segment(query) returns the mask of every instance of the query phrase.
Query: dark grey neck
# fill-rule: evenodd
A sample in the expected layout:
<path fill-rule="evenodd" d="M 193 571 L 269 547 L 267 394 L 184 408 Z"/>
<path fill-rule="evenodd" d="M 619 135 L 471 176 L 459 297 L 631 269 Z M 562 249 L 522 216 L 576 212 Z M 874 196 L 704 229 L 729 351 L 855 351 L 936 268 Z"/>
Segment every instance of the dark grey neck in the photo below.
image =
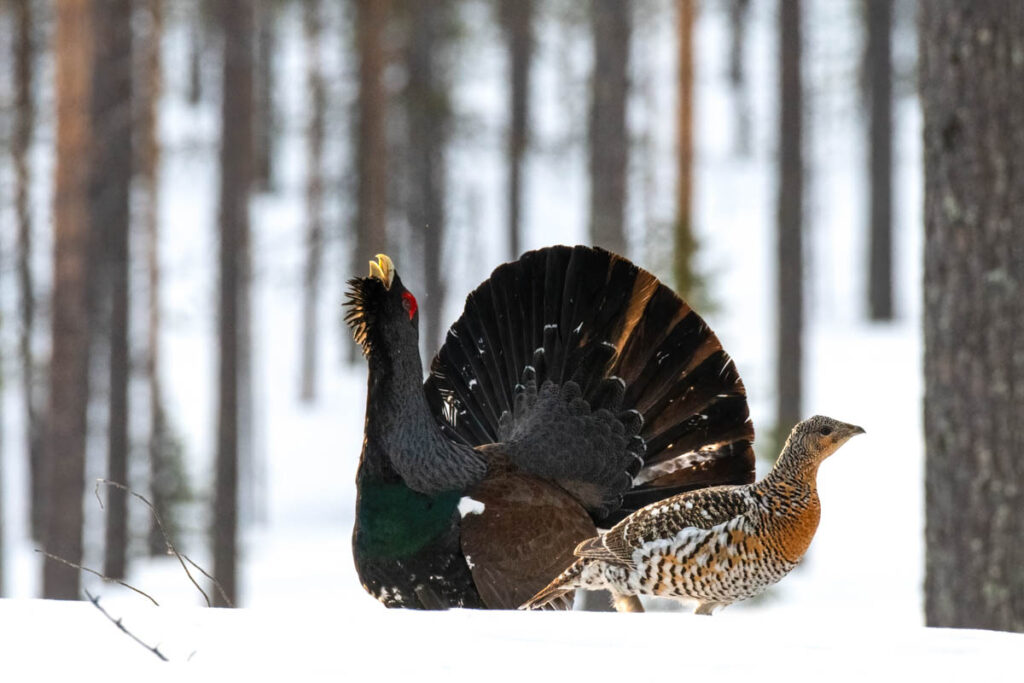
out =
<path fill-rule="evenodd" d="M 453 490 L 464 490 L 481 480 L 486 472 L 486 463 L 472 448 L 452 442 L 443 435 L 427 403 L 422 384 L 422 368 L 417 347 L 413 344 L 406 348 L 399 346 L 371 351 L 369 359 L 368 395 L 363 468 L 384 472 L 391 469 L 413 490 L 430 495 Z"/>

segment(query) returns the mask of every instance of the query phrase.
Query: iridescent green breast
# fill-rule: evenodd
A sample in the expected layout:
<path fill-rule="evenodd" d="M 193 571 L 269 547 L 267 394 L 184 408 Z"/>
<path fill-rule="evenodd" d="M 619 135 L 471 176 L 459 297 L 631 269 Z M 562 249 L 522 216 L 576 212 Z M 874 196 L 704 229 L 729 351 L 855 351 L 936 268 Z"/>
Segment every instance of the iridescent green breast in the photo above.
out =
<path fill-rule="evenodd" d="M 393 559 L 408 557 L 416 553 L 450 528 L 455 511 L 462 494 L 457 491 L 447 492 L 432 496 L 419 493 L 400 483 L 386 483 L 371 481 L 362 481 L 360 488 L 357 507 L 355 546 L 357 552 L 367 557 Z"/>

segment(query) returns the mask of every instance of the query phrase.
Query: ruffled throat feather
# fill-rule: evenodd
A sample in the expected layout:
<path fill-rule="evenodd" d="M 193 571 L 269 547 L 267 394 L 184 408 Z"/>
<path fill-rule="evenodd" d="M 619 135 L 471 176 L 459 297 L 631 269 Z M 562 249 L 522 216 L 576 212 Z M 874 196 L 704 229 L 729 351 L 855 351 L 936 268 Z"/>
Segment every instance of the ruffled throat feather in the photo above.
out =
<path fill-rule="evenodd" d="M 366 295 L 365 288 L 366 278 L 353 278 L 348 281 L 349 288 L 346 293 L 346 300 L 343 305 L 346 311 L 344 321 L 352 330 L 353 339 L 361 346 L 364 356 L 369 356 L 371 348 L 368 332 L 368 328 L 371 323 L 371 317 L 366 305 Z"/>

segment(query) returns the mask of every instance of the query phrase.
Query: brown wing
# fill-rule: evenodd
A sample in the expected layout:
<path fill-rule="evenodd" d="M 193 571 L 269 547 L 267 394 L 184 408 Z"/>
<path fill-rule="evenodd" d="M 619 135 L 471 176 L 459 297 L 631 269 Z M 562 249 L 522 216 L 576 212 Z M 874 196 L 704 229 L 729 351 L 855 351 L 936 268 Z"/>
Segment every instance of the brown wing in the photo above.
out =
<path fill-rule="evenodd" d="M 463 517 L 461 527 L 461 544 L 479 594 L 488 608 L 516 609 L 543 588 L 574 561 L 573 550 L 581 541 L 596 535 L 597 531 L 590 517 L 583 507 L 562 489 L 531 476 L 511 473 L 500 473 L 486 479 L 466 495 L 484 505 L 481 513 L 470 512 Z"/>
<path fill-rule="evenodd" d="M 661 538 L 671 538 L 686 528 L 709 529 L 745 513 L 748 508 L 747 497 L 741 493 L 743 486 L 723 486 L 683 493 L 640 509 L 597 538 L 589 539 L 575 549 L 576 556 L 599 559 L 633 567 L 633 552 L 647 542 Z"/>

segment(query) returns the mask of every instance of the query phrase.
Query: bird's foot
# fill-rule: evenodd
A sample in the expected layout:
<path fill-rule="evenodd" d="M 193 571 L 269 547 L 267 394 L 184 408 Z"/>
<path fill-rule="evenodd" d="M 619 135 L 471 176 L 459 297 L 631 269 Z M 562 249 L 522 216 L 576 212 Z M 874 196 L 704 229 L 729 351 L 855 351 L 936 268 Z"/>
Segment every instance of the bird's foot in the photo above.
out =
<path fill-rule="evenodd" d="M 711 616 L 715 610 L 724 605 L 720 603 L 712 602 L 700 602 L 697 606 L 693 614 Z"/>
<path fill-rule="evenodd" d="M 643 613 L 645 610 L 641 602 L 637 596 L 633 595 L 613 595 L 612 603 L 617 612 L 636 612 Z"/>

